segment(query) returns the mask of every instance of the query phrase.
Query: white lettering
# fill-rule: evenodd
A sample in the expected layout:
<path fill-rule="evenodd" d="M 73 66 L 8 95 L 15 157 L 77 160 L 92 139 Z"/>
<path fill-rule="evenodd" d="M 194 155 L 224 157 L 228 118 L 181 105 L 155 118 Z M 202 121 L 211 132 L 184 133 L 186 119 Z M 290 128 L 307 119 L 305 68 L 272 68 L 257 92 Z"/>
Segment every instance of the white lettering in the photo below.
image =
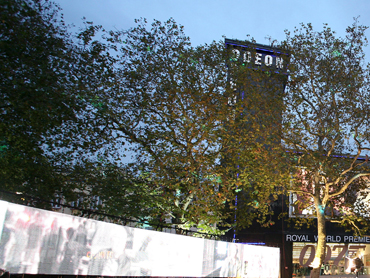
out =
<path fill-rule="evenodd" d="M 300 242 L 303 241 L 310 242 L 309 237 L 308 235 L 286 235 L 286 241 L 296 241 Z"/>
<path fill-rule="evenodd" d="M 234 80 L 230 79 L 230 87 L 231 89 L 235 89 L 236 87 L 236 83 L 232 81 Z"/>
<path fill-rule="evenodd" d="M 344 236 L 344 242 L 348 242 L 347 241 L 349 237 L 350 236 Z"/>
<path fill-rule="evenodd" d="M 266 55 L 265 58 L 265 65 L 267 66 L 271 66 L 273 62 L 273 59 L 271 55 Z"/>
<path fill-rule="evenodd" d="M 261 60 L 262 54 L 261 53 L 257 53 L 255 59 L 255 64 L 257 65 L 261 65 Z"/>
<path fill-rule="evenodd" d="M 232 51 L 235 56 L 233 60 L 236 61 L 239 59 L 240 55 L 240 51 L 237 49 L 233 49 Z"/>
<path fill-rule="evenodd" d="M 267 67 L 271 67 L 274 63 L 275 62 L 277 70 L 278 69 L 283 69 L 284 67 L 284 61 L 282 57 L 276 57 L 272 55 L 265 55 L 261 53 L 256 53 L 254 59 L 254 64 L 257 65 L 261 65 L 263 64 L 267 66 Z M 232 50 L 233 56 L 230 60 L 237 61 L 238 61 L 242 54 L 242 59 L 243 63 L 250 63 L 252 60 L 252 55 L 251 51 L 242 51 L 242 53 L 240 49 L 233 48 L 235 49 Z"/>
<path fill-rule="evenodd" d="M 251 52 L 247 51 L 243 53 L 243 62 L 248 62 L 248 63 L 250 62 L 252 58 L 251 56 Z"/>
<path fill-rule="evenodd" d="M 278 68 L 282 69 L 283 67 L 283 59 L 279 57 L 276 57 L 276 68 Z"/>
<path fill-rule="evenodd" d="M 340 242 L 341 238 L 340 236 L 335 236 L 329 235 L 331 236 L 327 236 L 327 241 L 330 242 Z"/>
<path fill-rule="evenodd" d="M 354 242 L 366 242 L 366 241 L 365 237 L 363 237 L 355 236 L 354 238 Z"/>
<path fill-rule="evenodd" d="M 341 242 L 342 239 L 341 236 L 339 236 L 327 235 L 326 237 L 326 241 L 329 242 Z M 318 235 L 314 235 L 314 239 L 317 243 L 318 239 Z M 346 235 L 345 240 L 347 240 L 348 236 L 347 237 Z"/>

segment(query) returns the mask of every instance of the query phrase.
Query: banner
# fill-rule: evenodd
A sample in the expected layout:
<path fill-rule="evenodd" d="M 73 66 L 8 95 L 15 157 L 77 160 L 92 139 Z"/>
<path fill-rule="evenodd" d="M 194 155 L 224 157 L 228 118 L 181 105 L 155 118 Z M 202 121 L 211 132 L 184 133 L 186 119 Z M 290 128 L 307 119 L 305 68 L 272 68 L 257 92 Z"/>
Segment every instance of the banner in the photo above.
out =
<path fill-rule="evenodd" d="M 369 273 L 370 267 L 370 245 L 362 243 L 326 243 L 325 257 L 320 271 L 320 275 L 331 276 L 349 277 L 346 275 L 355 275 L 358 270 L 362 278 L 363 277 L 370 277 Z M 293 276 L 310 276 L 311 267 L 310 266 L 314 259 L 317 246 L 313 243 L 293 242 L 293 256 L 292 260 L 293 264 Z"/>
<path fill-rule="evenodd" d="M 134 228 L 48 211 L 33 208 L 0 201 L 0 267 L 12 273 L 71 275 L 141 276 L 222 277 L 279 277 L 279 263 L 280 252 L 278 248 L 231 243 L 204 239 Z"/>

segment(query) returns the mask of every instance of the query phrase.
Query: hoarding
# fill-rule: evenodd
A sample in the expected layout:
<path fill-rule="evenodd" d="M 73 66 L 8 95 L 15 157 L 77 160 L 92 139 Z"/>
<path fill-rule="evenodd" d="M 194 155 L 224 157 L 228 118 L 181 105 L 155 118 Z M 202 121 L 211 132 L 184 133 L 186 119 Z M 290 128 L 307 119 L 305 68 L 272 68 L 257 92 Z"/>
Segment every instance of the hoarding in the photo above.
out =
<path fill-rule="evenodd" d="M 47 211 L 0 201 L 0 267 L 12 273 L 71 275 L 141 276 L 220 277 L 279 277 L 279 259 L 280 253 L 278 248 L 231 243 L 198 238 L 134 228 Z"/>

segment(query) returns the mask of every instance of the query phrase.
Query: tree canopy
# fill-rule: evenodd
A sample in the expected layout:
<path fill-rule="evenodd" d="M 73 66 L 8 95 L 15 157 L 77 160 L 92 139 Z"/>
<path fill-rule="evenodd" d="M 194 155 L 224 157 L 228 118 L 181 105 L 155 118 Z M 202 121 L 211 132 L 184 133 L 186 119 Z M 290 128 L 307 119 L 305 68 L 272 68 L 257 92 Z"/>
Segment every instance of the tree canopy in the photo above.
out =
<path fill-rule="evenodd" d="M 235 199 L 237 195 L 251 209 L 238 211 L 237 225 L 241 228 L 251 224 L 252 220 L 260 217 L 261 222 L 269 221 L 259 216 L 273 213 L 268 208 L 273 198 L 270 194 L 277 195 L 276 184 L 282 185 L 282 179 L 271 175 L 273 170 L 276 175 L 276 167 L 272 167 L 264 144 L 277 146 L 271 130 L 262 126 L 263 118 L 271 114 L 267 105 L 278 106 L 274 97 L 267 101 L 265 97 L 258 94 L 259 90 L 248 89 L 248 97 L 230 105 L 230 99 L 239 98 L 240 90 L 245 90 L 246 86 L 244 79 L 247 71 L 251 83 L 264 78 L 267 74 L 260 71 L 252 71 L 243 66 L 233 62 L 231 49 L 227 49 L 223 42 L 213 42 L 212 44 L 192 47 L 181 26 L 171 19 L 164 23 L 155 20 L 149 28 L 145 19 L 137 20 L 138 26 L 126 31 L 110 32 L 109 40 L 114 46 L 117 55 L 114 87 L 99 92 L 96 97 L 102 101 L 104 109 L 97 110 L 95 115 L 104 122 L 105 139 L 110 143 L 110 155 L 114 155 L 116 163 L 114 167 L 120 167 L 120 157 L 123 146 L 135 154 L 134 163 L 137 177 L 144 178 L 154 191 L 158 193 L 156 202 L 150 204 L 158 209 L 152 211 L 158 214 L 154 218 L 165 220 L 172 219 L 172 223 L 184 227 L 199 225 L 213 227 L 217 224 L 226 224 L 235 214 Z M 247 118 L 235 116 L 247 110 L 255 110 Z M 238 87 L 238 92 L 230 85 L 229 78 L 231 74 Z M 270 136 L 263 136 L 269 132 Z"/>
<path fill-rule="evenodd" d="M 71 72 L 71 67 L 76 61 L 69 41 L 65 39 L 68 35 L 65 26 L 56 22 L 56 11 L 54 7 L 38 1 L 1 1 L 1 10 L 0 59 L 1 63 L 0 76 L 1 87 L 0 94 L 1 101 L 0 126 L 1 151 L 0 156 L 1 166 L 1 176 L 0 181 L 3 189 L 22 191 L 31 191 L 37 196 L 53 194 L 56 189 L 61 186 L 59 173 L 55 169 L 45 153 L 45 145 L 49 137 L 59 133 L 58 129 L 65 123 L 73 121 L 78 110 L 78 102 L 73 93 L 74 76 Z"/>
<path fill-rule="evenodd" d="M 0 181 L 3 190 L 27 194 L 49 200 L 62 191 L 65 196 L 74 195 L 77 183 L 72 184 L 70 173 L 74 171 L 77 159 L 88 141 L 92 141 L 91 146 L 96 145 L 94 134 L 89 131 L 86 124 L 89 106 L 87 101 L 93 88 L 99 86 L 104 78 L 99 69 L 106 64 L 99 44 L 89 41 L 99 27 L 88 26 L 78 34 L 70 34 L 59 12 L 59 8 L 49 1 L 10 0 L 12 1 L 1 1 L 0 66 L 0 110 L 0 140 L 1 144 L 0 155 Z"/>
<path fill-rule="evenodd" d="M 365 35 L 366 27 L 362 26 L 355 20 L 354 24 L 347 28 L 345 37 L 339 37 L 325 24 L 323 30 L 318 32 L 314 30 L 311 24 L 303 24 L 294 30 L 294 35 L 287 31 L 287 39 L 283 44 L 291 54 L 288 83 L 284 100 L 285 106 L 282 123 L 282 140 L 291 158 L 293 178 L 290 189 L 296 203 L 295 210 L 300 215 L 304 208 L 317 218 L 318 238 L 318 246 L 313 264 L 314 270 L 312 276 L 318 277 L 321 264 L 325 257 L 325 242 L 326 238 L 325 221 L 332 221 L 354 229 L 358 233 L 367 228 L 369 208 L 360 201 L 367 193 L 368 179 L 370 172 L 368 161 L 369 141 L 369 107 L 370 103 L 369 82 L 369 66 L 365 61 L 364 47 L 367 42 Z"/>
<path fill-rule="evenodd" d="M 221 226 L 240 228 L 250 225 L 256 218 L 262 223 L 269 223 L 268 215 L 273 213 L 270 206 L 287 180 L 277 158 L 282 156 L 282 147 L 277 141 L 276 119 L 280 119 L 283 102 L 280 96 L 270 98 L 261 94 L 261 82 L 273 89 L 277 76 L 273 71 L 253 70 L 235 61 L 233 53 L 222 41 L 194 47 L 180 25 L 171 19 L 163 23 L 155 21 L 149 26 L 144 18 L 136 21 L 137 27 L 122 31 L 107 31 L 86 21 L 86 27 L 77 34 L 69 33 L 56 7 L 48 1 L 13 0 L 1 3 L 2 14 L 1 45 L 1 102 L 0 126 L 2 147 L 0 157 L 2 165 L 0 180 L 3 189 L 49 200 L 57 193 L 67 202 L 82 200 L 78 205 L 83 209 L 97 209 L 104 213 L 163 224 L 168 221 L 173 225 L 187 229 L 193 226 L 202 227 L 205 231 L 216 232 Z M 234 85 L 230 86 L 230 75 Z M 235 210 L 236 205 L 244 208 Z"/>

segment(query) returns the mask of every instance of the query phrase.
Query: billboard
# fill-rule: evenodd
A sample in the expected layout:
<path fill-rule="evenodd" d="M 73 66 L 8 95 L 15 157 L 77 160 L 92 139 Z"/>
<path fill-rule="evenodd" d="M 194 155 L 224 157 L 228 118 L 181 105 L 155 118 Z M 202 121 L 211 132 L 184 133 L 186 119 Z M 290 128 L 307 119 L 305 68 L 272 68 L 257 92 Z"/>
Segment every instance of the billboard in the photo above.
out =
<path fill-rule="evenodd" d="M 321 275 L 334 278 L 339 277 L 353 277 L 355 269 L 355 260 L 360 260 L 363 265 L 360 272 L 361 277 L 370 277 L 370 244 L 365 244 L 366 241 L 349 243 L 354 237 L 350 236 L 346 236 L 348 241 L 344 243 L 336 242 L 338 243 L 326 243 L 326 255 L 321 270 Z M 292 259 L 293 265 L 293 276 L 310 276 L 310 271 L 313 269 L 310 266 L 314 259 L 315 251 L 317 247 L 315 243 L 303 242 L 293 242 L 293 249 Z"/>
<path fill-rule="evenodd" d="M 279 277 L 279 261 L 280 252 L 278 248 L 240 244 L 210 240 L 179 235 L 134 228 L 47 211 L 0 201 L 0 267 L 12 273 L 71 275 L 141 276 L 222 277 Z"/>

